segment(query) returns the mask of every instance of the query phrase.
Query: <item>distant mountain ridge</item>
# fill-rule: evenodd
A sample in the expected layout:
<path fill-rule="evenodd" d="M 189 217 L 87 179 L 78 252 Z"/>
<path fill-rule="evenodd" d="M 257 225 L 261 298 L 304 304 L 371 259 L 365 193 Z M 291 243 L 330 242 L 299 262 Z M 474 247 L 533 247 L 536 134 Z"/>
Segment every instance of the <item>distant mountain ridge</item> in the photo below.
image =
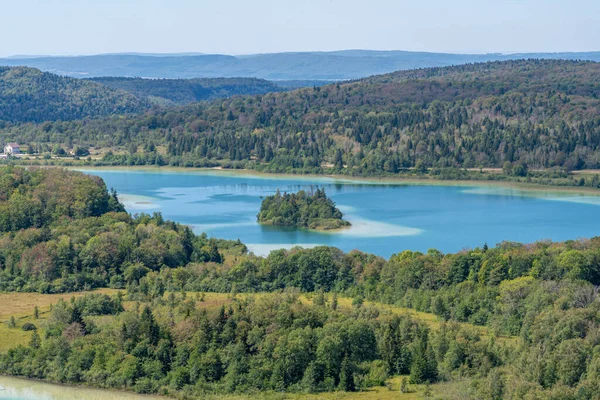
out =
<path fill-rule="evenodd" d="M 159 78 L 195 78 L 250 77 L 271 80 L 344 80 L 355 79 L 402 70 L 456 65 L 480 62 L 513 60 L 518 59 L 555 59 L 600 61 L 600 52 L 558 53 L 478 54 L 461 54 L 394 51 L 345 50 L 328 52 L 298 52 L 244 55 L 234 56 L 230 55 L 185 53 L 175 54 L 141 54 L 131 53 L 82 56 L 4 58 L 0 60 L 0 65 L 15 66 L 23 65 L 58 74 L 75 77 L 101 77 L 105 76 Z"/>

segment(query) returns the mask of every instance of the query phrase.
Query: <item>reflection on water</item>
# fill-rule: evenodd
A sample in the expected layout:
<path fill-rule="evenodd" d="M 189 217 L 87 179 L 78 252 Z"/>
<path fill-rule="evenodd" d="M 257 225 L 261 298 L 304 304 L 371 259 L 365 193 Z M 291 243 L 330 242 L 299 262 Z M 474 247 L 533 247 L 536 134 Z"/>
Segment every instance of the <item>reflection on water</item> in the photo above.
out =
<path fill-rule="evenodd" d="M 553 201 L 560 201 L 596 205 L 600 205 L 600 196 L 598 195 L 584 194 L 586 193 L 575 194 L 571 191 L 565 192 L 547 190 L 531 190 L 506 187 L 481 187 L 463 190 L 462 192 L 468 194 L 500 196 L 529 197 Z"/>
<path fill-rule="evenodd" d="M 0 400 L 142 400 L 165 399 L 164 397 L 154 396 L 144 396 L 131 393 L 65 386 L 45 383 L 37 381 L 8 377 L 0 376 Z"/>
<path fill-rule="evenodd" d="M 127 210 L 136 211 L 141 211 L 154 210 L 160 207 L 155 203 L 153 198 L 148 196 L 144 196 L 129 194 L 119 194 L 118 197 L 120 202 L 125 206 Z"/>

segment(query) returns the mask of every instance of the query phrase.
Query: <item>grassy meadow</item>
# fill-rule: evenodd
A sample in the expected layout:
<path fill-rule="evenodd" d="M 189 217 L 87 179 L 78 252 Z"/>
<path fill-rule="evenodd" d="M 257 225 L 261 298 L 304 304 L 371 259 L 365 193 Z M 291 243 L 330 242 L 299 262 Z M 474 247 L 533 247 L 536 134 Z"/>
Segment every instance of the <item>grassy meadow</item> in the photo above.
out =
<path fill-rule="evenodd" d="M 102 289 L 94 291 L 65 294 L 14 293 L 0 293 L 0 353 L 20 344 L 26 345 L 29 341 L 32 334 L 32 331 L 22 331 L 22 325 L 28 322 L 33 323 L 37 327 L 40 334 L 43 338 L 44 326 L 44 322 L 47 317 L 52 305 L 62 298 L 66 301 L 73 297 L 79 297 L 91 293 L 115 294 L 118 291 L 114 289 Z M 15 318 L 16 324 L 16 328 L 9 328 L 9 322 L 11 317 Z M 34 310 L 37 305 L 39 312 L 39 317 L 36 321 L 34 317 Z"/>

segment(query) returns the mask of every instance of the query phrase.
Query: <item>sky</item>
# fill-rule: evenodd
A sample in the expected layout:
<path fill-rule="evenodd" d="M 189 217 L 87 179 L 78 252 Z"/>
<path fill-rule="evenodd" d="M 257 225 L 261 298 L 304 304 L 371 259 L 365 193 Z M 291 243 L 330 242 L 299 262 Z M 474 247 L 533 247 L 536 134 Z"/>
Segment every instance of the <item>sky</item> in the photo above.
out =
<path fill-rule="evenodd" d="M 493 53 L 587 51 L 600 50 L 600 0 L 305 0 L 0 0 L 0 57 L 15 55 L 74 55 L 129 52 L 164 53 L 192 52 L 230 54 L 245 54 L 296 51 L 323 51 L 349 49 L 401 50 L 460 53 Z"/>

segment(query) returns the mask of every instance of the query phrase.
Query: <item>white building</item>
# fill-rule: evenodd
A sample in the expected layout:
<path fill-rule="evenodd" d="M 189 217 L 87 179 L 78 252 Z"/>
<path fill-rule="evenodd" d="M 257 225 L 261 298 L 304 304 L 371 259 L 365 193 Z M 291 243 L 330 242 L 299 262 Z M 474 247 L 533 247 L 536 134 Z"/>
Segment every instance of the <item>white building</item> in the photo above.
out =
<path fill-rule="evenodd" d="M 21 153 L 20 146 L 19 144 L 15 143 L 9 143 L 4 146 L 4 154 L 9 155 L 14 155 L 19 154 Z"/>

